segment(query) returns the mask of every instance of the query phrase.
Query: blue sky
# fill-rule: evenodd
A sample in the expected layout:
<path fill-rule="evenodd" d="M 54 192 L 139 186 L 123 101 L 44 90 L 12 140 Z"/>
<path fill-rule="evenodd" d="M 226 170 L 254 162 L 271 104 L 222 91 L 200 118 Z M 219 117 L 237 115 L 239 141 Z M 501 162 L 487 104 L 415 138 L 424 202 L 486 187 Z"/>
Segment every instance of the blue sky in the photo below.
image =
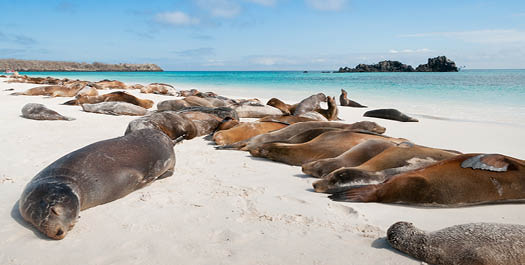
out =
<path fill-rule="evenodd" d="M 116 63 L 120 62 L 139 63 L 155 63 L 168 70 L 332 70 L 342 66 L 354 66 L 360 63 L 374 63 L 384 59 L 398 60 L 416 67 L 430 57 L 444 55 L 456 61 L 458 65 L 470 68 L 525 68 L 525 1 L 447 1 L 317 0 L 200 0 L 188 1 L 162 0 L 136 1 L 132 0 L 36 1 L 0 0 L 2 11 L 0 18 L 0 58 L 36 59 Z"/>

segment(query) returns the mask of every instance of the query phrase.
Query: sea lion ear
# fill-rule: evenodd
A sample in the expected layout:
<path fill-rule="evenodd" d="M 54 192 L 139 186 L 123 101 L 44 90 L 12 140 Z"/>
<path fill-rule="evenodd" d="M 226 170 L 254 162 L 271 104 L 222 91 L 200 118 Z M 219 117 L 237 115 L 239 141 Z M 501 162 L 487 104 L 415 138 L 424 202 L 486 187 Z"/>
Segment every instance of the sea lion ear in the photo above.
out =
<path fill-rule="evenodd" d="M 462 162 L 461 165 L 462 168 L 469 168 L 483 170 L 499 172 L 503 172 L 507 171 L 509 164 L 506 160 L 504 156 L 499 154 L 482 154 L 470 158 Z"/>

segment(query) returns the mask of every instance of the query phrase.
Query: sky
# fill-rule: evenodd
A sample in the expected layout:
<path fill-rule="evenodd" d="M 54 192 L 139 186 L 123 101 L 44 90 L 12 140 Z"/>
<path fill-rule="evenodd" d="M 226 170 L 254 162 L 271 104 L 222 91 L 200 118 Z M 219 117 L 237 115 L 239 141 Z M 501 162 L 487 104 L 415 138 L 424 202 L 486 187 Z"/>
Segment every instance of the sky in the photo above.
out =
<path fill-rule="evenodd" d="M 444 55 L 467 69 L 525 69 L 525 1 L 507 1 L 443 0 L 439 1 L 345 0 L 199 0 L 187 1 L 165 0 L 128 0 L 42 1 L 0 0 L 0 58 L 6 58 L 115 63 L 154 63 L 167 70 L 335 70 L 342 66 L 353 67 L 360 63 L 376 63 L 382 60 L 396 60 L 415 66 L 426 62 L 428 58 Z"/>

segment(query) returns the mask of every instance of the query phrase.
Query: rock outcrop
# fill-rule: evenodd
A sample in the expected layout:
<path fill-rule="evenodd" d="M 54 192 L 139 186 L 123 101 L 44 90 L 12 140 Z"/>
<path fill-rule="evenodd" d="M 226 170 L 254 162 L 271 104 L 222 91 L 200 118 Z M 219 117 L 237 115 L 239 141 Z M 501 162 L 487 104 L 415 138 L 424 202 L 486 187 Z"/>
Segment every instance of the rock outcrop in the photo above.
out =
<path fill-rule="evenodd" d="M 0 70 L 10 70 L 24 72 L 75 72 L 73 71 L 86 72 L 138 72 L 142 71 L 147 72 L 157 72 L 164 71 L 160 67 L 154 64 L 128 64 L 124 63 L 118 64 L 108 64 L 97 62 L 91 64 L 82 62 L 83 63 L 71 62 L 51 61 L 29 60 L 7 59 L 0 59 Z"/>
<path fill-rule="evenodd" d="M 368 64 L 358 64 L 355 68 L 343 67 L 339 68 L 338 73 L 351 72 L 457 72 L 458 70 L 455 64 L 452 60 L 448 59 L 444 56 L 440 56 L 428 59 L 428 63 L 419 65 L 416 69 L 409 65 L 404 64 L 398 61 L 382 61 L 376 64 L 366 65 Z"/>

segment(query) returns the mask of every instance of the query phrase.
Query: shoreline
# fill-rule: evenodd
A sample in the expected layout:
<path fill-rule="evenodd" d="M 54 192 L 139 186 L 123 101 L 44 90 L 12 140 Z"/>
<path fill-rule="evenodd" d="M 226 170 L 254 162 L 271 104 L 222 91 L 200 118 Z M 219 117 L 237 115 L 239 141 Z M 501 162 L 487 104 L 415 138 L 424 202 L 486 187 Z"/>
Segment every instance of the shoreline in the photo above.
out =
<path fill-rule="evenodd" d="M 4 83 L 0 78 L 1 122 L 4 126 L 0 133 L 5 142 L 1 148 L 0 191 L 4 197 L 0 204 L 0 246 L 4 251 L 0 258 L 1 264 L 54 264 L 58 263 L 113 264 L 168 264 L 174 261 L 183 264 L 415 264 L 422 263 L 390 248 L 384 238 L 388 227 L 396 221 L 408 221 L 425 230 L 434 230 L 457 224 L 476 222 L 489 222 L 525 224 L 522 204 L 483 205 L 457 208 L 425 208 L 402 205 L 371 203 L 342 203 L 329 200 L 326 195 L 311 192 L 311 184 L 318 179 L 306 177 L 298 167 L 255 158 L 242 151 L 214 150 L 213 145 L 201 137 L 178 144 L 175 148 L 177 162 L 173 176 L 156 182 L 125 197 L 81 212 L 81 219 L 63 241 L 44 240 L 17 219 L 15 204 L 26 184 L 43 168 L 63 155 L 94 142 L 122 135 L 128 123 L 137 117 L 104 115 L 82 112 L 79 106 L 59 105 L 71 98 L 55 98 L 36 96 L 12 96 L 8 94 L 37 86 L 33 84 Z M 340 117 L 349 123 L 364 120 L 374 121 L 387 128 L 386 135 L 406 138 L 418 144 L 467 152 L 500 153 L 524 159 L 525 151 L 521 138 L 525 133 L 525 128 L 511 128 L 498 124 L 484 124 L 423 118 L 416 124 L 362 117 L 363 109 L 339 107 Z M 20 111 L 23 105 L 30 102 L 41 103 L 66 116 L 75 117 L 76 121 L 37 121 L 20 118 Z M 137 90 L 127 90 L 133 95 L 158 102 L 174 97 L 141 93 Z M 248 91 L 232 91 L 236 98 Z M 117 90 L 104 90 L 100 93 L 109 93 Z M 15 91 L 3 91 L 11 86 Z"/>

